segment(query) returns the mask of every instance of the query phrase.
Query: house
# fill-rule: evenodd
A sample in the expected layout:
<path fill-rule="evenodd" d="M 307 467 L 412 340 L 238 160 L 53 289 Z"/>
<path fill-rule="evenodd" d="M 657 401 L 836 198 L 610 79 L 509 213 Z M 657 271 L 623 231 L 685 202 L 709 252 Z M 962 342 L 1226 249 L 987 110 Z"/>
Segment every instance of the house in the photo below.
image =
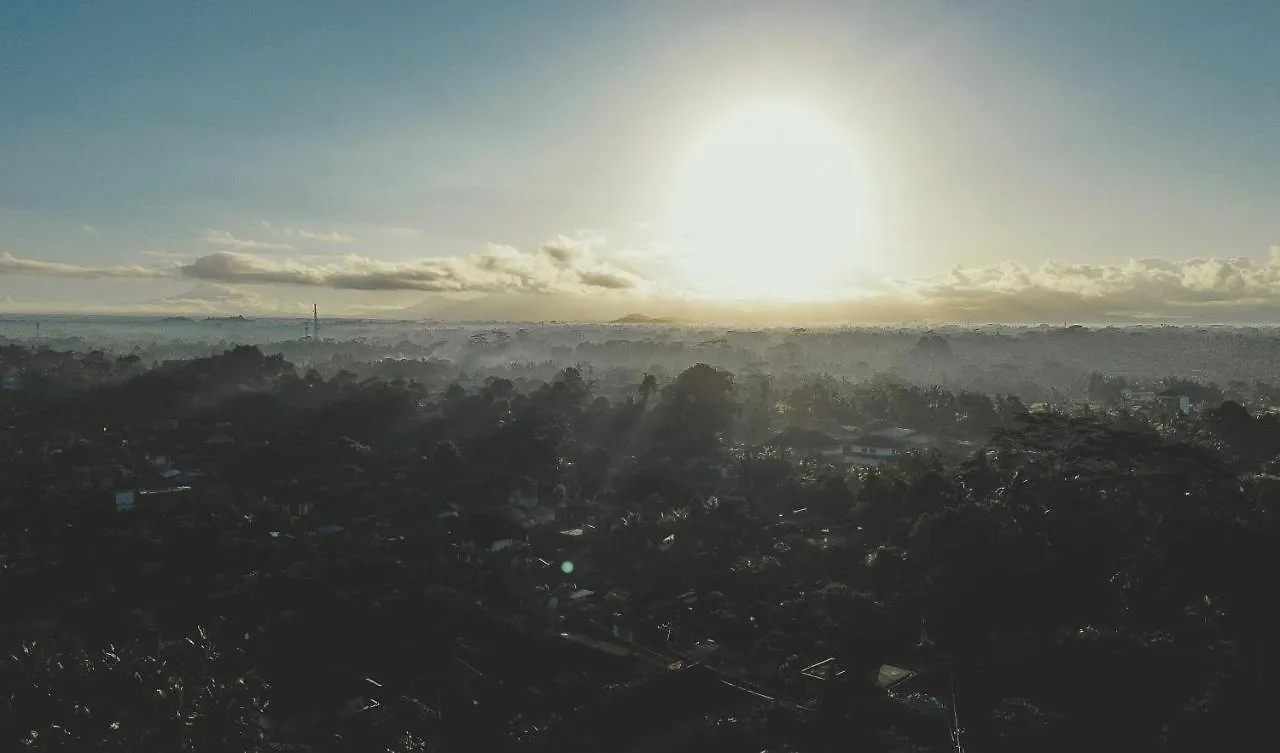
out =
<path fill-rule="evenodd" d="M 1158 393 L 1155 397 L 1155 401 L 1171 413 L 1177 413 L 1186 414 L 1190 412 L 1191 406 L 1191 398 L 1187 395 L 1179 392 L 1173 389 L 1168 389 Z"/>
<path fill-rule="evenodd" d="M 1146 405 L 1155 402 L 1156 398 L 1156 393 L 1148 391 L 1136 391 L 1128 389 L 1124 389 L 1121 393 L 1122 401 L 1127 405 Z"/>
<path fill-rule="evenodd" d="M 154 501 L 162 501 L 169 502 L 183 496 L 192 490 L 191 486 L 181 485 L 168 487 L 143 490 L 137 492 L 138 496 L 147 499 Z"/>
<path fill-rule="evenodd" d="M 305 671 L 304 677 L 289 682 L 273 684 L 272 702 L 259 719 L 259 723 L 266 735 L 272 738 L 294 735 L 316 729 L 335 717 L 356 714 L 378 707 L 378 702 L 372 698 L 382 686 L 376 681 L 323 662 L 312 662 Z"/>
<path fill-rule="evenodd" d="M 865 434 L 846 443 L 849 449 L 848 454 L 858 455 L 870 458 L 887 459 L 899 456 L 906 450 L 912 447 L 904 440 L 869 434 Z"/>
<path fill-rule="evenodd" d="M 821 529 L 818 536 L 814 537 L 814 542 L 823 549 L 844 549 L 862 546 L 867 539 L 862 526 L 843 526 L 845 527 L 825 528 Z"/>
<path fill-rule="evenodd" d="M 876 681 L 876 687 L 883 692 L 898 707 L 913 713 L 935 718 L 949 715 L 952 704 L 950 691 L 949 674 L 925 669 L 917 671 L 885 664 L 881 669 Z"/>
<path fill-rule="evenodd" d="M 594 603 L 593 597 L 596 596 L 596 592 L 589 589 L 582 589 L 570 584 L 562 584 L 562 586 L 555 589 L 553 595 L 548 599 L 547 606 L 549 610 L 554 611 L 563 607 L 584 608 Z"/>
<path fill-rule="evenodd" d="M 121 490 L 114 493 L 114 501 L 116 512 L 125 512 L 133 510 L 135 505 L 136 495 L 134 490 Z"/>
<path fill-rule="evenodd" d="M 581 709 L 556 730 L 548 741 L 552 749 L 569 752 L 604 750 L 633 753 L 681 750 L 688 744 L 690 735 L 707 714 L 757 706 L 763 699 L 729 684 L 706 666 L 696 663 L 683 668 L 668 671 L 642 683 L 588 705 Z"/>
<path fill-rule="evenodd" d="M 882 427 L 867 427 L 863 432 L 868 436 L 892 439 L 905 442 L 920 434 L 918 430 L 902 427 L 884 426 Z"/>
<path fill-rule="evenodd" d="M 538 488 L 536 482 L 527 478 L 523 478 L 511 494 L 511 502 L 518 507 L 527 509 L 537 507 L 539 503 Z"/>
<path fill-rule="evenodd" d="M 528 555 L 529 545 L 526 532 L 521 528 L 504 517 L 492 514 L 476 513 L 460 519 L 457 526 L 457 549 L 459 559 L 464 562 L 482 562 L 496 555 L 512 556 L 519 561 Z"/>
<path fill-rule="evenodd" d="M 884 664 L 878 670 L 875 684 L 878 689 L 888 689 L 896 686 L 912 678 L 917 674 L 915 671 L 894 665 Z"/>
<path fill-rule="evenodd" d="M 845 670 L 837 665 L 836 660 L 832 657 L 815 663 L 801 670 L 800 675 L 807 698 L 820 699 L 832 683 L 840 682 L 846 674 Z"/>
<path fill-rule="evenodd" d="M 803 452 L 820 452 L 826 449 L 838 447 L 840 443 L 832 437 L 820 431 L 803 429 L 796 427 L 789 427 L 775 435 L 764 443 L 765 447 L 780 449 L 788 449 Z"/>
<path fill-rule="evenodd" d="M 198 470 L 185 470 L 181 471 L 172 479 L 175 483 L 187 485 L 201 481 L 204 477 L 204 471 Z"/>
<path fill-rule="evenodd" d="M 313 502 L 289 502 L 279 504 L 277 507 L 280 513 L 293 520 L 300 518 L 309 514 L 313 511 Z"/>
<path fill-rule="evenodd" d="M 903 427 L 873 424 L 865 427 L 861 433 L 862 436 L 871 437 L 899 442 L 904 449 L 927 449 L 938 445 L 938 438 L 934 435 L 915 429 Z"/>
<path fill-rule="evenodd" d="M 0 389 L 7 391 L 17 391 L 21 389 L 23 385 L 23 381 L 21 373 L 15 368 L 11 367 L 5 371 L 3 377 L 0 377 Z"/>
<path fill-rule="evenodd" d="M 528 507 L 511 509 L 511 517 L 512 521 L 523 528 L 528 528 L 557 522 L 557 511 L 549 507 L 538 505 Z"/>

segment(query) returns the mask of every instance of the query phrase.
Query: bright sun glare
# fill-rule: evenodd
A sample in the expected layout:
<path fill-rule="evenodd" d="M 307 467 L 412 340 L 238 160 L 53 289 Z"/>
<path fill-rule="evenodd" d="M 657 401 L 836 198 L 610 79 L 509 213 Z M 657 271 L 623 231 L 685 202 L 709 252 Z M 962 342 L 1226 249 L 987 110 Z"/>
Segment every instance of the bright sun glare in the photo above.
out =
<path fill-rule="evenodd" d="M 867 227 L 863 175 L 851 138 L 839 127 L 809 109 L 789 104 L 768 103 L 741 108 L 715 121 L 691 147 L 681 164 L 672 196 L 668 224 L 669 241 L 686 263 L 697 288 L 705 295 L 732 298 L 806 300 L 822 297 L 832 286 L 833 277 L 860 261 Z"/>

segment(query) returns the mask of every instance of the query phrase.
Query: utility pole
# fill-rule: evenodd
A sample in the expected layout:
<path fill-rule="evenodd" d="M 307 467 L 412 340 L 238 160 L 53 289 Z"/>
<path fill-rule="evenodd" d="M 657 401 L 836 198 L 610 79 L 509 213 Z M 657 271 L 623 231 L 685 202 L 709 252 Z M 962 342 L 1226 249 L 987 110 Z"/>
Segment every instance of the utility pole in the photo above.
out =
<path fill-rule="evenodd" d="M 952 717 L 949 725 L 951 729 L 951 742 L 955 753 L 964 753 L 964 748 L 962 738 L 964 734 L 964 730 L 961 726 L 958 711 L 958 704 L 955 689 L 955 685 L 954 666 L 950 672 L 951 705 Z"/>

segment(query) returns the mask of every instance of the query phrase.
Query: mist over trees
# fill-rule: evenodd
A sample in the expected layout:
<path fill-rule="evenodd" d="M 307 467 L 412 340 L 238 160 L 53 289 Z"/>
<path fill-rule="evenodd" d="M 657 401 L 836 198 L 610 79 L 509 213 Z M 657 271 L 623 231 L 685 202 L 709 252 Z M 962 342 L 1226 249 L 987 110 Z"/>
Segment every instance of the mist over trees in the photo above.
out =
<path fill-rule="evenodd" d="M 139 356 L 146 364 L 213 355 L 246 343 L 302 366 L 358 364 L 360 374 L 410 376 L 433 375 L 548 379 L 563 367 L 587 365 L 598 378 L 616 370 L 669 377 L 699 362 L 738 373 L 759 371 L 772 376 L 826 374 L 836 379 L 860 381 L 884 374 L 921 386 L 936 384 L 955 390 L 1015 394 L 1027 402 L 1084 395 L 1092 381 L 1103 377 L 1119 388 L 1150 386 L 1169 378 L 1221 386 L 1274 381 L 1273 368 L 1280 356 L 1280 330 L 1268 327 L 1186 326 L 1084 327 L 1080 326 L 887 328 L 883 327 L 731 329 L 674 324 L 618 324 L 452 323 L 367 320 L 320 320 L 319 339 L 311 337 L 309 319 L 208 319 L 120 317 L 45 317 L 0 319 L 0 342 L 34 344 L 37 321 L 43 326 L 38 344 L 51 349 Z"/>

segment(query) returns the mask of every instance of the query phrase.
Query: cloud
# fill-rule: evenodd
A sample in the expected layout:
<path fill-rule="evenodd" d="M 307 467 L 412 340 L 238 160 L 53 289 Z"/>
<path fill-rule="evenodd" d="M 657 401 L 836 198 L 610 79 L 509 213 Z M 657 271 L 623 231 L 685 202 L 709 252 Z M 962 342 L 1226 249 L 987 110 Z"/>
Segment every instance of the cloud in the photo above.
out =
<path fill-rule="evenodd" d="M 179 268 L 183 277 L 234 284 L 274 284 L 371 291 L 472 292 L 588 293 L 600 290 L 623 290 L 640 288 L 644 281 L 626 270 L 613 266 L 586 242 L 560 237 L 541 246 L 536 252 L 526 253 L 509 246 L 490 245 L 485 251 L 465 257 L 450 257 L 409 262 L 384 262 L 353 254 L 322 263 L 271 259 L 235 252 L 219 252 L 203 256 Z"/>
<path fill-rule="evenodd" d="M 184 261 L 196 256 L 196 254 L 184 252 L 175 252 L 159 250 L 144 250 L 139 252 L 140 255 L 146 257 L 163 261 L 171 262 Z"/>
<path fill-rule="evenodd" d="M 208 244 L 237 251 L 255 251 L 259 252 L 272 251 L 289 251 L 294 250 L 294 246 L 288 244 L 237 238 L 228 231 L 212 230 L 210 229 L 201 234 L 200 239 Z"/>
<path fill-rule="evenodd" d="M 126 278 L 162 278 L 174 276 L 175 270 L 161 267 L 134 265 L 99 267 L 93 267 L 57 262 L 23 259 L 6 252 L 0 255 L 0 275 L 10 274 L 62 278 L 93 279 Z"/>
<path fill-rule="evenodd" d="M 0 257 L 0 273 L 87 279 L 114 278 L 183 278 L 227 284 L 283 285 L 367 291 L 472 292 L 506 292 L 582 294 L 603 291 L 638 290 L 646 284 L 640 276 L 609 261 L 587 240 L 559 237 L 542 245 L 535 252 L 522 252 L 510 246 L 493 244 L 477 254 L 402 262 L 380 261 L 363 256 L 271 258 L 260 255 L 228 250 L 213 252 L 177 265 L 94 267 L 24 259 L 8 254 Z"/>
<path fill-rule="evenodd" d="M 579 246 L 572 244 L 548 243 L 543 246 L 543 250 L 554 264 L 561 265 L 571 265 L 580 252 Z"/>
<path fill-rule="evenodd" d="M 270 315 L 275 314 L 299 314 L 310 310 L 309 305 L 296 301 L 269 300 L 250 292 L 217 283 L 200 283 L 189 290 L 170 297 L 148 301 L 129 307 L 132 311 L 141 313 L 192 314 L 218 315 L 243 314 Z"/>
<path fill-rule="evenodd" d="M 1265 264 L 1245 258 L 1187 260 L 1140 259 L 1112 265 L 1073 265 L 1050 261 L 1038 266 L 1008 263 L 987 267 L 959 267 L 939 277 L 910 280 L 889 280 L 871 287 L 873 292 L 814 302 L 722 301 L 680 298 L 656 293 L 642 299 L 572 296 L 493 295 L 466 301 L 433 300 L 412 308 L 411 313 L 443 317 L 585 320 L 605 320 L 635 312 L 693 322 L 771 325 L 800 324 L 875 324 L 941 322 L 995 322 L 1016 323 L 1193 321 L 1198 322 L 1273 322 L 1280 318 L 1280 254 L 1277 250 Z"/>
<path fill-rule="evenodd" d="M 393 237 L 404 238 L 416 238 L 422 235 L 421 231 L 415 228 L 398 226 L 388 226 L 382 229 L 385 234 Z"/>
<path fill-rule="evenodd" d="M 578 273 L 581 280 L 585 285 L 598 288 L 619 290 L 634 288 L 634 278 L 622 272 L 600 271 L 593 272 L 587 271 Z"/>
<path fill-rule="evenodd" d="M 1011 263 L 982 268 L 956 268 L 940 279 L 899 282 L 884 294 L 912 304 L 936 318 L 1000 320 L 1056 320 L 1212 317 L 1280 311 L 1280 250 L 1273 250 L 1267 262 L 1260 264 L 1244 257 L 1187 260 L 1137 259 L 1114 265 L 1065 264 L 1051 260 L 1037 267 Z"/>
<path fill-rule="evenodd" d="M 968 321 L 975 322 L 1078 322 L 1184 320 L 1208 322 L 1273 321 L 1280 317 L 1280 248 L 1263 261 L 1242 257 L 1185 260 L 1135 259 L 1115 264 L 1069 264 L 1051 260 L 1037 266 L 1010 262 L 986 267 L 957 267 L 937 277 L 867 282 L 859 293 L 813 303 L 717 302 L 683 298 L 662 273 L 673 265 L 658 250 L 608 249 L 597 235 L 582 233 L 551 239 L 530 252 L 495 243 L 475 254 L 395 262 L 354 254 L 308 257 L 255 254 L 229 248 L 179 261 L 178 256 L 155 252 L 149 254 L 168 263 L 98 267 L 22 258 L 0 253 L 0 274 L 86 279 L 185 279 L 226 287 L 197 289 L 223 291 L 218 305 L 251 304 L 247 298 L 236 301 L 225 291 L 248 285 L 277 285 L 338 290 L 500 294 L 520 297 L 502 304 L 544 313 L 572 304 L 573 310 L 612 311 L 613 304 L 631 306 L 628 301 L 646 301 L 645 314 L 727 322 L 784 323 L 794 322 L 863 323 Z M 787 264 L 786 253 L 780 253 L 777 264 Z"/>

